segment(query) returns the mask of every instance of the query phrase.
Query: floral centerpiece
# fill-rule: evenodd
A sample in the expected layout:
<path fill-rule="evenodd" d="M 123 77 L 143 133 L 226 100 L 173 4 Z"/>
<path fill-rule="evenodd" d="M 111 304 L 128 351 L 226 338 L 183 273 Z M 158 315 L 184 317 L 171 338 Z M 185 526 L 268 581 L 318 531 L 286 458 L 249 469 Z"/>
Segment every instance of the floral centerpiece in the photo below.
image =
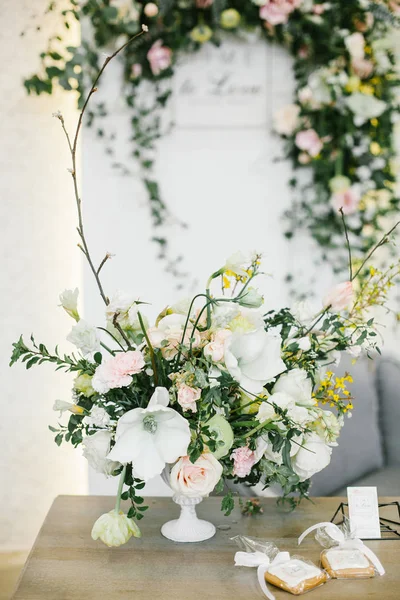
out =
<path fill-rule="evenodd" d="M 214 491 L 223 492 L 224 481 L 263 485 L 280 484 L 283 496 L 295 503 L 308 494 L 311 476 L 327 467 L 346 415 L 351 415 L 353 399 L 347 386 L 352 380 L 350 373 L 338 379 L 333 372 L 343 351 L 356 358 L 362 349 L 379 351 L 374 320 L 368 313 L 372 306 L 385 306 L 388 290 L 399 274 L 399 263 L 393 264 L 384 272 L 375 270 L 368 262 L 376 248 L 389 241 L 392 228 L 354 270 L 349 243 L 349 278 L 329 291 L 316 312 L 305 301 L 293 307 L 264 312 L 262 297 L 255 286 L 255 280 L 262 275 L 260 254 L 234 254 L 210 276 L 204 291 L 191 300 L 165 307 L 153 323 L 147 322 L 145 305 L 132 295 L 118 292 L 108 297 L 101 282 L 101 271 L 110 258 L 110 253 L 95 267 L 85 235 L 77 179 L 76 148 L 84 114 L 101 74 L 111 58 L 107 58 L 84 104 L 74 138 L 70 139 L 62 114 L 55 113 L 66 136 L 71 153 L 73 182 L 78 215 L 79 245 L 92 271 L 105 307 L 104 322 L 97 326 L 82 318 L 78 306 L 78 290 L 66 290 L 60 295 L 61 306 L 75 322 L 67 338 L 78 350 L 71 354 L 61 354 L 57 348 L 52 352 L 32 336 L 28 345 L 21 336 L 14 346 L 10 365 L 22 360 L 28 368 L 46 363 L 75 374 L 72 400 L 57 399 L 53 408 L 61 413 L 70 412 L 68 423 L 50 427 L 58 446 L 64 441 L 83 448 L 83 454 L 96 471 L 120 479 L 115 509 L 99 518 L 93 526 L 92 536 L 110 546 L 118 546 L 141 533 L 136 522 L 142 519 L 147 508 L 140 493 L 148 480 L 162 473 L 183 508 L 183 523 L 197 502 Z M 233 506 L 233 493 L 229 490 L 222 499 L 222 508 L 228 515 Z M 167 536 L 181 541 L 184 536 L 175 534 L 173 521 L 164 531 Z M 215 531 L 206 524 L 197 539 L 208 537 Z M 127 515 L 120 511 L 121 499 L 131 501 Z"/>

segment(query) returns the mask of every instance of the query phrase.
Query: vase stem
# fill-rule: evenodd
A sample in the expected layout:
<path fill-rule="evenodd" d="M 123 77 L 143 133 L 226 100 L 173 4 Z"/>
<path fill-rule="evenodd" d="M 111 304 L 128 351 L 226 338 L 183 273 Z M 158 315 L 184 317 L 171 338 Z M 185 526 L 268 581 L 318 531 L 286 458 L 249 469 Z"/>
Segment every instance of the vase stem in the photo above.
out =
<path fill-rule="evenodd" d="M 214 525 L 206 521 L 198 519 L 196 512 L 196 505 L 202 501 L 202 497 L 188 497 L 179 495 L 175 495 L 172 500 L 181 507 L 180 518 L 168 522 L 163 525 L 161 532 L 165 537 L 173 541 L 180 542 L 197 542 L 206 540 L 214 536 L 216 531 Z"/>

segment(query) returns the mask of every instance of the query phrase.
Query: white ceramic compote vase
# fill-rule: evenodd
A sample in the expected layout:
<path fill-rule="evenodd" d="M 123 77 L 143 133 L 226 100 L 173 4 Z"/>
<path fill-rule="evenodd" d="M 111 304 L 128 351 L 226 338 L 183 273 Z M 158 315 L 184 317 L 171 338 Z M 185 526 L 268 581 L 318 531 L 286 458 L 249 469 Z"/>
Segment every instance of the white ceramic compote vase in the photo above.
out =
<path fill-rule="evenodd" d="M 161 532 L 164 537 L 176 542 L 199 542 L 204 541 L 214 536 L 216 532 L 215 526 L 209 522 L 198 518 L 196 512 L 196 505 L 202 501 L 204 497 L 198 496 L 193 497 L 179 494 L 175 494 L 171 499 L 182 508 L 178 519 L 172 520 L 164 524 L 161 529 Z M 169 467 L 166 467 L 162 473 L 162 477 L 165 483 L 170 487 L 169 478 Z"/>

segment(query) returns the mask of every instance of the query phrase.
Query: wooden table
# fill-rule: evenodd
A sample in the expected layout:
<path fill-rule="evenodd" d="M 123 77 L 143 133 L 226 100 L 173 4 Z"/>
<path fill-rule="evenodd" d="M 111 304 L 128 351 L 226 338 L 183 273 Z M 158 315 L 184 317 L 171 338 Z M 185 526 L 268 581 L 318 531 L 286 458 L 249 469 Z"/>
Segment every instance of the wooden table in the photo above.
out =
<path fill-rule="evenodd" d="M 238 508 L 228 517 L 224 517 L 219 509 L 221 498 L 209 498 L 198 506 L 198 515 L 212 521 L 215 525 L 231 527 L 217 530 L 216 536 L 209 541 L 193 544 L 174 543 L 162 537 L 160 527 L 166 521 L 178 515 L 178 507 L 168 498 L 148 498 L 149 510 L 141 523 L 143 538 L 131 539 L 126 545 L 115 549 L 107 549 L 100 541 L 94 542 L 90 535 L 92 525 L 98 516 L 110 510 L 114 504 L 111 497 L 60 496 L 55 501 L 44 523 L 28 560 L 13 600 L 247 600 L 264 598 L 256 581 L 256 569 L 234 566 L 233 557 L 237 548 L 230 538 L 238 533 L 274 541 L 280 549 L 296 553 L 317 562 L 321 549 L 311 535 L 298 550 L 296 539 L 304 529 L 317 522 L 330 520 L 340 501 L 339 497 L 315 499 L 315 504 L 304 502 L 295 512 L 287 513 L 277 507 L 275 499 L 263 499 L 264 514 L 253 517 L 242 517 Z M 316 600 L 365 599 L 398 600 L 400 596 L 400 541 L 375 541 L 367 543 L 380 558 L 386 570 L 386 575 L 369 580 L 331 581 L 309 594 Z M 277 599 L 290 599 L 290 595 L 273 587 Z"/>

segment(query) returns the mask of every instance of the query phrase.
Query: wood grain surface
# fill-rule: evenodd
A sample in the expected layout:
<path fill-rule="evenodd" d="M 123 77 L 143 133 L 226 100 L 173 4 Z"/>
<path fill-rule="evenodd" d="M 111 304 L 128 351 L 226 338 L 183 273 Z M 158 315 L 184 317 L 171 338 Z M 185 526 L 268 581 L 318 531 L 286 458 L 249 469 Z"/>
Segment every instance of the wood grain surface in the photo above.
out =
<path fill-rule="evenodd" d="M 94 542 L 90 535 L 92 525 L 98 516 L 112 509 L 113 497 L 60 496 L 55 501 L 43 525 L 23 572 L 14 600 L 219 600 L 255 600 L 264 597 L 258 586 L 255 568 L 235 567 L 233 560 L 237 547 L 230 539 L 233 535 L 241 534 L 274 541 L 279 548 L 318 562 L 321 548 L 311 535 L 298 549 L 297 538 L 304 529 L 317 522 L 330 520 L 341 499 L 335 498 L 319 498 L 303 503 L 295 512 L 289 513 L 277 507 L 275 499 L 261 499 L 265 514 L 252 517 L 242 517 L 238 508 L 227 518 L 220 511 L 220 498 L 207 498 L 198 507 L 198 515 L 211 521 L 218 527 L 216 536 L 207 542 L 179 544 L 161 537 L 160 527 L 166 521 L 177 516 L 179 509 L 170 498 L 147 498 L 150 508 L 141 524 L 143 538 L 132 539 L 123 547 L 112 549 L 105 547 L 100 541 Z M 386 576 L 372 579 L 332 581 L 310 593 L 317 600 L 363 599 L 400 600 L 400 541 L 372 541 L 367 543 L 379 557 L 386 569 Z M 277 599 L 290 598 L 286 592 L 273 588 Z"/>

